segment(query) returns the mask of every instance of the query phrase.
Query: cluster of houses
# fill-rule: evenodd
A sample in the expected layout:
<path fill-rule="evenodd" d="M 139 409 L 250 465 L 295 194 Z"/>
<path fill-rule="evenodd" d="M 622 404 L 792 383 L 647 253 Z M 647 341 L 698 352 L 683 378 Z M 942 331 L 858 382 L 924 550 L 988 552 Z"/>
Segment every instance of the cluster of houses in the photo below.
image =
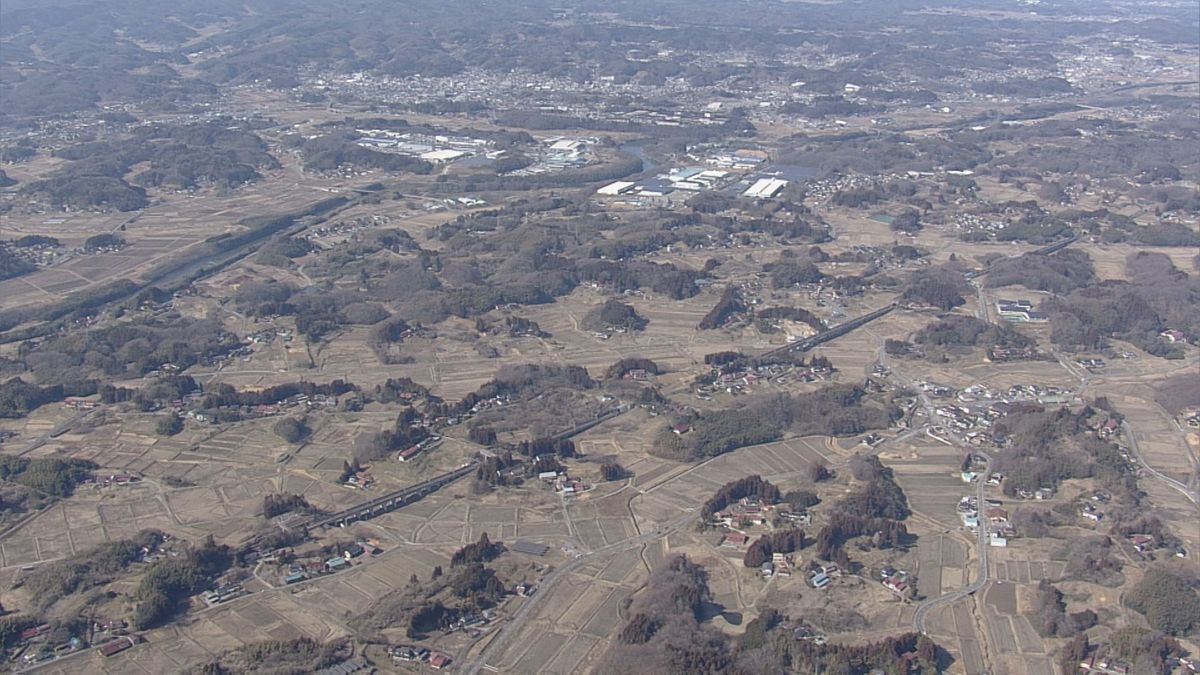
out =
<path fill-rule="evenodd" d="M 1020 499 L 1043 501 L 1053 499 L 1056 493 L 1055 489 L 1051 487 L 1041 487 L 1034 490 L 1030 490 L 1022 488 L 1016 489 L 1016 494 Z"/>
<path fill-rule="evenodd" d="M 95 620 L 84 629 L 88 633 L 81 635 L 71 635 L 61 642 L 51 643 L 54 633 L 50 624 L 41 624 L 27 628 L 20 632 L 11 643 L 15 647 L 10 660 L 20 662 L 27 666 L 46 662 L 80 650 L 91 644 L 99 647 L 98 652 L 104 656 L 112 656 L 133 646 L 137 637 L 129 635 L 128 624 L 125 620 L 115 620 L 101 621 Z"/>
<path fill-rule="evenodd" d="M 495 611 L 491 609 L 485 609 L 481 611 L 475 611 L 461 616 L 447 628 L 447 632 L 460 631 L 473 631 L 492 622 L 496 617 Z"/>
<path fill-rule="evenodd" d="M 1079 508 L 1079 515 L 1084 518 L 1095 523 L 1101 522 L 1104 518 L 1104 513 L 1100 505 L 1107 502 L 1111 499 L 1108 494 L 1102 491 L 1096 491 L 1086 500 L 1081 502 Z"/>
<path fill-rule="evenodd" d="M 760 567 L 760 572 L 764 578 L 779 577 L 790 577 L 794 568 L 799 562 L 798 556 L 777 552 L 772 553 L 772 560 L 763 562 Z"/>
<path fill-rule="evenodd" d="M 397 458 L 401 462 L 406 462 L 415 459 L 418 455 L 440 443 L 442 439 L 440 436 L 432 435 L 415 444 L 399 452 Z"/>
<path fill-rule="evenodd" d="M 275 404 L 260 404 L 240 410 L 243 417 L 268 417 L 282 414 L 286 411 L 300 407 L 308 409 L 332 407 L 337 405 L 339 399 L 335 396 L 318 393 L 311 396 L 304 394 L 293 395 Z M 198 422 L 216 422 L 219 416 L 212 415 L 198 405 L 206 396 L 200 392 L 192 392 L 170 402 L 169 407 L 175 413 Z M 216 409 L 218 411 L 231 409 L 231 406 L 221 406 Z"/>
<path fill-rule="evenodd" d="M 538 474 L 538 479 L 544 483 L 552 486 L 555 492 L 562 494 L 564 497 L 577 495 L 590 489 L 590 486 L 579 479 L 570 477 L 566 470 L 561 471 L 546 471 Z"/>
<path fill-rule="evenodd" d="M 1016 300 L 998 299 L 996 303 L 996 310 L 998 315 L 1005 320 L 1017 322 L 1042 323 L 1046 322 L 1050 319 L 1045 313 L 1034 310 L 1031 302 L 1026 300 Z"/>
<path fill-rule="evenodd" d="M 100 403 L 96 400 L 91 400 L 80 397 L 68 397 L 63 400 L 62 407 L 68 410 L 83 411 L 93 410 L 99 407 Z"/>
<path fill-rule="evenodd" d="M 432 651 L 424 647 L 413 645 L 396 645 L 388 648 L 388 654 L 396 664 L 426 663 L 435 670 L 442 670 L 451 664 L 453 658 L 442 652 Z"/>
<path fill-rule="evenodd" d="M 366 554 L 377 555 L 384 551 L 370 542 L 356 542 L 345 546 L 339 555 L 332 556 L 323 560 L 318 559 L 298 561 L 285 566 L 283 580 L 285 584 L 290 585 L 316 577 L 331 574 L 351 567 L 352 561 Z"/>
<path fill-rule="evenodd" d="M 997 421 L 1005 417 L 1011 412 L 1013 404 L 1035 402 L 1044 405 L 1061 405 L 1073 402 L 1076 398 L 1073 392 L 1054 386 L 1017 384 L 1002 392 L 994 390 L 982 385 L 972 385 L 958 392 L 946 391 L 938 398 L 956 397 L 957 403 L 947 402 L 935 408 L 935 415 L 942 420 L 942 426 L 959 434 L 968 444 L 979 446 L 996 442 L 1002 444 L 1004 439 L 992 437 L 990 430 Z M 917 385 L 927 391 L 936 390 L 938 386 L 924 382 Z"/>
<path fill-rule="evenodd" d="M 1025 361 L 1048 360 L 1049 356 L 1044 352 L 1035 347 L 993 347 L 988 350 L 987 354 L 988 360 L 999 363 Z"/>
<path fill-rule="evenodd" d="M 908 597 L 912 593 L 908 572 L 889 565 L 882 568 L 880 571 L 881 584 L 886 588 L 902 597 Z"/>
<path fill-rule="evenodd" d="M 989 545 L 996 547 L 1007 547 L 1008 540 L 1016 536 L 1016 532 L 1009 520 L 1009 514 L 1000 500 L 985 499 L 982 517 L 988 525 Z M 968 495 L 961 498 L 956 508 L 957 512 L 964 527 L 975 530 L 980 526 L 981 516 L 977 497 Z M 996 473 L 992 478 L 999 477 Z"/>
<path fill-rule="evenodd" d="M 343 483 L 343 486 L 355 489 L 369 490 L 374 484 L 376 480 L 372 474 L 365 470 L 361 470 L 350 474 Z"/>
<path fill-rule="evenodd" d="M 1160 337 L 1170 344 L 1187 344 L 1187 340 L 1185 334 L 1178 330 L 1171 329 L 1160 332 Z"/>
<path fill-rule="evenodd" d="M 808 366 L 796 366 L 780 364 L 771 364 L 751 367 L 722 373 L 719 369 L 714 368 L 710 374 L 713 378 L 711 385 L 697 385 L 695 392 L 696 397 L 701 400 L 710 400 L 713 394 L 720 391 L 736 396 L 751 393 L 754 387 L 765 381 L 773 381 L 778 384 L 784 384 L 792 380 L 808 383 L 828 380 L 832 374 L 832 369 L 824 365 Z"/>
<path fill-rule="evenodd" d="M 58 644 L 50 644 L 51 625 L 47 624 L 41 624 L 23 630 L 16 637 L 17 648 L 13 656 L 13 661 L 19 657 L 24 664 L 29 665 L 48 661 L 85 647 L 83 640 L 73 635 L 67 640 Z"/>
<path fill-rule="evenodd" d="M 132 473 L 124 472 L 105 475 L 98 475 L 93 478 L 96 488 L 106 488 L 112 486 L 123 486 L 135 484 L 141 481 L 141 477 Z M 84 481 L 88 483 L 93 481 Z"/>
<path fill-rule="evenodd" d="M 202 598 L 208 606 L 215 606 L 246 595 L 248 592 L 241 583 L 229 583 L 203 593 Z"/>
<path fill-rule="evenodd" d="M 791 628 L 793 639 L 800 641 L 810 641 L 818 645 L 825 645 L 828 639 L 825 635 L 806 623 L 801 621 L 794 625 L 785 623 L 785 628 Z"/>
<path fill-rule="evenodd" d="M 1123 661 L 1094 654 L 1079 664 L 1081 672 L 1090 674 L 1105 675 L 1133 675 L 1134 672 L 1131 665 Z"/>
<path fill-rule="evenodd" d="M 1182 424 L 1190 428 L 1200 429 L 1200 408 L 1189 408 L 1180 412 L 1179 417 Z"/>
<path fill-rule="evenodd" d="M 767 504 L 755 498 L 743 498 L 713 515 L 712 524 L 734 530 L 740 527 L 769 524 L 772 514 L 783 511 L 777 505 Z"/>
<path fill-rule="evenodd" d="M 1110 417 L 1103 422 L 1096 430 L 1097 436 L 1102 439 L 1108 439 L 1120 434 L 1120 422 L 1114 418 Z"/>
<path fill-rule="evenodd" d="M 809 572 L 809 584 L 814 588 L 819 589 L 824 588 L 830 584 L 834 578 L 840 578 L 842 573 L 839 567 L 835 564 L 830 563 L 816 568 Z"/>

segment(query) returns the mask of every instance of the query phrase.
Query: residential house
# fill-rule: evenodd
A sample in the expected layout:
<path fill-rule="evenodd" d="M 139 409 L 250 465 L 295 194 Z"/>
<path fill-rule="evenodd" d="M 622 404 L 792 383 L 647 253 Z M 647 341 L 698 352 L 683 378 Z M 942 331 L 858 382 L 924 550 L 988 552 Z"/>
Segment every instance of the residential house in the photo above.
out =
<path fill-rule="evenodd" d="M 1169 343 L 1173 344 L 1182 343 L 1186 343 L 1186 336 L 1181 331 L 1172 329 L 1170 330 L 1166 330 L 1160 333 L 1160 336 L 1165 339 Z"/>
<path fill-rule="evenodd" d="M 748 540 L 748 536 L 743 533 L 737 531 L 733 531 L 726 534 L 721 543 L 722 547 L 738 548 L 745 545 Z"/>

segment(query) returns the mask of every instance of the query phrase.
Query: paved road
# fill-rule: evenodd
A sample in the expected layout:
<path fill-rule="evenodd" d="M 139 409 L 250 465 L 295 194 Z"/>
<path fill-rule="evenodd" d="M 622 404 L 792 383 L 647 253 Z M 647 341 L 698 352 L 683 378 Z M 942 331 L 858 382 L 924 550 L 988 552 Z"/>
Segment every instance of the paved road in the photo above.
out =
<path fill-rule="evenodd" d="M 973 594 L 982 589 L 988 582 L 989 569 L 987 556 L 990 543 L 987 517 L 980 517 L 977 536 L 978 564 L 979 569 L 975 580 L 967 586 L 957 591 L 923 602 L 917 609 L 913 616 L 913 629 L 923 634 L 926 633 L 926 619 L 931 611 Z M 977 482 L 977 506 L 981 514 L 984 513 L 986 478 L 991 472 L 991 457 L 975 448 L 972 453 L 986 458 L 987 465 Z"/>
<path fill-rule="evenodd" d="M 1131 453 L 1145 472 L 1152 477 L 1184 495 L 1188 500 L 1194 504 L 1200 503 L 1200 496 L 1187 485 L 1177 480 L 1163 474 L 1149 465 L 1139 451 L 1136 438 L 1128 422 L 1122 421 L 1123 431 Z"/>

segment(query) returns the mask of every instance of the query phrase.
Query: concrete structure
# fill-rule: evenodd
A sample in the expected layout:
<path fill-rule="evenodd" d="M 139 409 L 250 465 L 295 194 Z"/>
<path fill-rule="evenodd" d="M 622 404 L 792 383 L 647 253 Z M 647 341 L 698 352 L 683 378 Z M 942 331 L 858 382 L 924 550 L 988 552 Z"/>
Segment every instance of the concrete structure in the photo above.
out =
<path fill-rule="evenodd" d="M 742 196 L 753 198 L 770 198 L 775 196 L 787 186 L 788 181 L 782 179 L 770 178 L 764 178 L 758 180 L 749 188 L 742 193 Z"/>
<path fill-rule="evenodd" d="M 424 160 L 441 163 L 446 162 L 450 162 L 465 156 L 467 153 L 456 150 L 442 149 L 444 150 L 434 150 L 422 153 L 419 157 Z"/>
<path fill-rule="evenodd" d="M 597 190 L 597 194 L 607 196 L 616 196 L 631 191 L 636 184 L 631 181 L 617 181 L 601 187 Z"/>

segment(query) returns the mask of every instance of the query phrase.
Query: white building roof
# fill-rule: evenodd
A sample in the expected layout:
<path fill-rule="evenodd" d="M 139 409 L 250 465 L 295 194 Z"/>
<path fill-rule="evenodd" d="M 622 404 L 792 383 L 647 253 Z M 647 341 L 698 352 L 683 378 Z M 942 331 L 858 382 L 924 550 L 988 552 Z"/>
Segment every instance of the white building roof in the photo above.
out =
<path fill-rule="evenodd" d="M 774 196 L 780 192 L 789 182 L 785 180 L 770 178 L 758 179 L 750 188 L 743 192 L 743 196 L 754 198 L 769 198 Z"/>
<path fill-rule="evenodd" d="M 462 157 L 467 153 L 459 151 L 458 150 L 446 150 L 435 150 L 422 153 L 419 158 L 426 160 L 438 162 L 451 161 Z"/>
<path fill-rule="evenodd" d="M 604 195 L 619 195 L 631 189 L 636 184 L 631 181 L 617 181 L 602 187 L 597 190 L 597 194 Z"/>

